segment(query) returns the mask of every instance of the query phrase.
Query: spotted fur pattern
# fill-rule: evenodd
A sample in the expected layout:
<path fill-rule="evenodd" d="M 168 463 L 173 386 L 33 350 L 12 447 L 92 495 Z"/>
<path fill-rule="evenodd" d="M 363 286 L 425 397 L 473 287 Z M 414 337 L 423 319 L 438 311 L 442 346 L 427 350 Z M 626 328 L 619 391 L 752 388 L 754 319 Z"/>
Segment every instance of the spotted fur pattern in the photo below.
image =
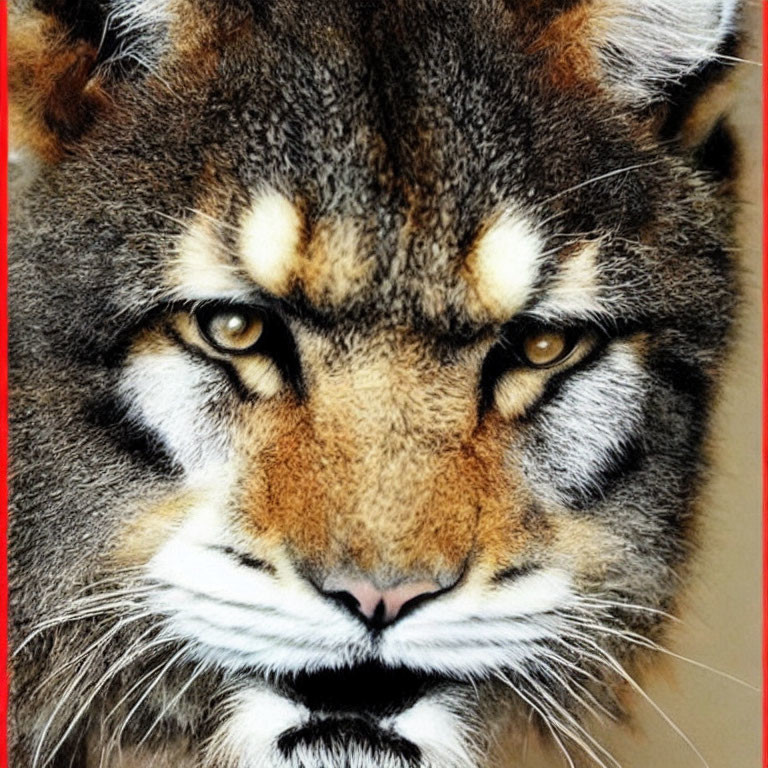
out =
<path fill-rule="evenodd" d="M 724 122 L 695 124 L 706 83 L 723 79 L 737 40 L 740 8 L 735 0 L 427 0 L 373 4 L 347 0 L 115 0 L 77 3 L 17 0 L 11 14 L 12 137 L 35 168 L 15 197 L 12 221 L 12 426 L 11 633 L 14 649 L 12 751 L 14 768 L 127 768 L 150 763 L 185 768 L 471 768 L 523 758 L 493 755 L 501 729 L 536 729 L 575 761 L 612 762 L 587 729 L 592 715 L 623 718 L 636 673 L 662 636 L 683 585 L 692 548 L 708 413 L 727 349 L 737 291 L 732 257 L 729 143 Z M 391 590 L 414 583 L 435 585 L 388 626 L 371 625 L 326 585 L 352 580 Z M 231 354 L 206 336 L 205 319 L 232 308 L 258 316 L 263 335 L 246 354 Z M 551 367 L 531 366 L 521 346 L 542 330 L 563 336 L 572 351 Z"/>

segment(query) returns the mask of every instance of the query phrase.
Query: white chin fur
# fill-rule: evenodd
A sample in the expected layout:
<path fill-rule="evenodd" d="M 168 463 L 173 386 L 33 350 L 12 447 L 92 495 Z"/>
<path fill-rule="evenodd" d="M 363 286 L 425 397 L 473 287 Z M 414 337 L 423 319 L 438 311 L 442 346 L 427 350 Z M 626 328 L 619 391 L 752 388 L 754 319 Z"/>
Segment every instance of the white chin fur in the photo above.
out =
<path fill-rule="evenodd" d="M 330 744 L 302 745 L 286 755 L 278 748 L 278 741 L 282 735 L 309 722 L 311 714 L 305 707 L 266 689 L 248 688 L 237 693 L 229 702 L 230 716 L 212 739 L 207 757 L 210 762 L 230 768 L 366 768 L 404 768 L 409 764 L 395 754 L 373 753 L 361 745 L 336 743 Z M 416 747 L 422 755 L 418 768 L 473 768 L 477 763 L 470 744 L 470 733 L 457 711 L 457 703 L 451 701 L 446 694 L 425 697 L 402 713 L 380 719 L 377 724 L 383 732 L 405 740 Z"/>

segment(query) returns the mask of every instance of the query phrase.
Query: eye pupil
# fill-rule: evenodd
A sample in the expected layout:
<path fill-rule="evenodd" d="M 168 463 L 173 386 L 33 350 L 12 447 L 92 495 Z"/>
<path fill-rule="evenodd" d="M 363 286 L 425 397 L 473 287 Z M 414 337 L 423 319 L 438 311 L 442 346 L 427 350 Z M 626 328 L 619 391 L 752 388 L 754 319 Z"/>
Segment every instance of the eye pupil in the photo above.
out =
<path fill-rule="evenodd" d="M 541 367 L 553 364 L 560 361 L 567 351 L 567 340 L 564 333 L 553 331 L 545 331 L 529 335 L 523 342 L 523 352 L 528 362 L 534 366 Z"/>

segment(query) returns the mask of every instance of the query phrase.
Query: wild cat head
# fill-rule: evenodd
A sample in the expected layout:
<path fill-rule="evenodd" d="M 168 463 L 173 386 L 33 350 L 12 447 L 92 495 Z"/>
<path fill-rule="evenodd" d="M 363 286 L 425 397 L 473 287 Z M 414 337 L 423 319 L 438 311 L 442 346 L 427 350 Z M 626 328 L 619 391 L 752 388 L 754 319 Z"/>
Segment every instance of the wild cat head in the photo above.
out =
<path fill-rule="evenodd" d="M 16 9 L 12 74 L 16 136 L 39 160 L 16 200 L 14 296 L 16 417 L 15 626 L 20 653 L 16 706 L 19 766 L 115 760 L 115 745 L 205 766 L 461 768 L 483 764 L 497 729 L 520 714 L 575 754 L 606 760 L 580 723 L 592 711 L 618 717 L 638 652 L 652 648 L 684 579 L 708 407 L 727 342 L 735 289 L 729 256 L 728 135 L 700 117 L 696 98 L 733 46 L 738 4 L 720 1 L 326 3 L 116 0 L 107 8 L 45 3 Z"/>

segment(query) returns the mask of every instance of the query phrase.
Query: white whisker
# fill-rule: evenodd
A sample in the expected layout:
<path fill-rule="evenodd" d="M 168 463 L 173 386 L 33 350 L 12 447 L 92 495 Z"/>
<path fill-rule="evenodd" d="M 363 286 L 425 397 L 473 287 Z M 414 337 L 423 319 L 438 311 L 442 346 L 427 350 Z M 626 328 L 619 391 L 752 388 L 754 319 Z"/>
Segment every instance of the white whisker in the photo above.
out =
<path fill-rule="evenodd" d="M 141 747 L 157 726 L 171 707 L 179 700 L 206 669 L 208 665 L 206 662 L 200 662 L 195 668 L 189 678 L 180 689 L 163 708 L 160 713 L 147 730 L 145 734 L 136 746 Z"/>
<path fill-rule="evenodd" d="M 665 162 L 665 158 L 652 161 L 625 166 L 591 178 L 570 187 L 551 196 L 540 203 L 538 207 L 542 207 L 553 201 L 580 189 L 585 187 L 615 176 L 652 166 Z"/>
<path fill-rule="evenodd" d="M 506 676 L 499 672 L 496 676 L 507 685 L 525 702 L 530 706 L 532 710 L 538 713 L 551 735 L 556 744 L 564 756 L 568 764 L 569 768 L 576 768 L 572 758 L 562 741 L 555 731 L 556 728 L 568 736 L 567 729 L 552 716 L 544 713 L 541 707 L 510 681 Z"/>
<path fill-rule="evenodd" d="M 141 705 L 160 682 L 172 666 L 188 652 L 187 647 L 182 647 L 168 660 L 154 679 L 134 705 L 124 720 L 122 725 L 119 730 L 117 737 L 119 743 L 122 739 L 123 734 L 133 716 L 138 710 Z"/>
<path fill-rule="evenodd" d="M 583 636 L 583 640 L 600 655 L 596 657 L 590 654 L 595 661 L 600 661 L 600 658 L 635 690 L 662 718 L 689 747 L 699 759 L 705 768 L 709 768 L 709 764 L 699 750 L 687 735 L 674 722 L 628 673 L 616 659 L 597 643 L 587 636 Z"/>
<path fill-rule="evenodd" d="M 560 713 L 561 717 L 565 718 L 575 730 L 571 735 L 572 740 L 593 760 L 602 768 L 607 768 L 604 761 L 600 759 L 590 745 L 590 742 L 612 762 L 617 768 L 621 768 L 620 763 L 601 745 L 591 736 L 571 712 L 567 710 L 547 689 L 534 681 L 524 670 L 519 670 L 518 674 L 537 690 L 541 696 L 549 702 L 550 706 Z M 581 733 L 584 738 L 577 734 Z"/>
<path fill-rule="evenodd" d="M 628 642 L 671 657 L 711 673 L 735 683 L 757 693 L 761 693 L 761 689 L 731 674 L 685 656 L 675 652 L 646 637 L 632 631 L 613 628 L 599 623 L 587 621 L 581 618 L 571 617 L 567 620 L 588 629 L 618 637 Z"/>

